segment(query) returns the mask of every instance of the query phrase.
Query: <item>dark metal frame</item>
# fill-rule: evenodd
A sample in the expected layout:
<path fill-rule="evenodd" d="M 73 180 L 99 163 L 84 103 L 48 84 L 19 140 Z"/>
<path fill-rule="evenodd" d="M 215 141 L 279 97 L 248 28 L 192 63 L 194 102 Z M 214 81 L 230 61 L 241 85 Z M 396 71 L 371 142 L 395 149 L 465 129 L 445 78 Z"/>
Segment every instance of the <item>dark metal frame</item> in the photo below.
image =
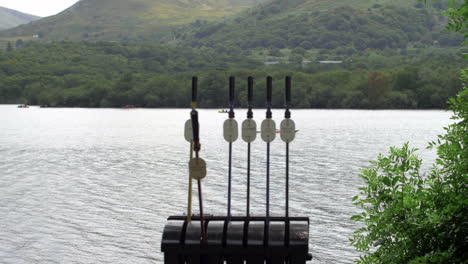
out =
<path fill-rule="evenodd" d="M 309 252 L 308 240 L 309 236 L 309 217 L 270 217 L 267 221 L 267 217 L 238 217 L 232 216 L 229 221 L 226 216 L 205 216 L 205 227 L 207 239 L 205 244 L 200 239 L 200 217 L 194 216 L 191 223 L 186 222 L 186 216 L 173 216 L 168 218 L 167 224 L 164 230 L 161 250 L 164 254 L 166 264 L 220 264 L 224 263 L 233 264 L 286 264 L 304 264 L 313 257 Z"/>

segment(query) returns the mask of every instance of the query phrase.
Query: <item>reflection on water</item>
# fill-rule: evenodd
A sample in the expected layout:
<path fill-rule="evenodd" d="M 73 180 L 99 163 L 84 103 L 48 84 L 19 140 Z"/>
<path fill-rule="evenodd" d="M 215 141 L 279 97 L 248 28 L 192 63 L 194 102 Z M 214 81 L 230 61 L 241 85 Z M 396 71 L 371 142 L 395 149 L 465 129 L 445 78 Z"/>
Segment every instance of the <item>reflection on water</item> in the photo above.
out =
<path fill-rule="evenodd" d="M 189 147 L 183 136 L 183 126 L 190 110 L 48 109 L 31 108 L 21 109 L 6 105 L 0 107 L 0 261 L 6 263 L 163 263 L 160 248 L 161 233 L 167 216 L 184 213 L 186 205 L 187 163 Z M 449 122 L 450 113 L 442 111 L 397 111 L 299 110 L 292 113 L 300 132 L 291 146 L 291 215 L 311 216 L 311 251 L 314 255 L 314 263 L 350 263 L 358 254 L 349 244 L 348 239 L 357 227 L 349 218 L 357 211 L 350 201 L 362 183 L 357 176 L 359 167 L 363 167 L 380 152 L 386 152 L 390 145 L 401 145 L 407 141 L 422 149 L 421 157 L 434 160 L 434 153 L 424 150 L 426 142 L 435 139 Z M 212 214 L 226 214 L 227 146 L 222 137 L 222 122 L 227 116 L 212 110 L 200 110 L 202 155 L 208 163 L 208 176 L 204 183 L 205 212 Z M 284 144 L 277 139 L 272 145 L 272 214 L 281 215 L 284 209 Z M 257 140 L 253 145 L 252 197 L 254 214 L 264 214 L 265 172 L 265 145 Z M 233 179 L 233 214 L 243 214 L 245 209 L 245 196 L 246 144 L 239 141 L 234 144 Z M 282 111 L 275 111 L 274 116 L 278 124 L 283 117 Z M 257 122 L 261 121 L 264 111 L 255 111 Z M 245 110 L 237 113 L 238 120 L 245 119 Z M 194 203 L 195 212 L 199 206 Z"/>

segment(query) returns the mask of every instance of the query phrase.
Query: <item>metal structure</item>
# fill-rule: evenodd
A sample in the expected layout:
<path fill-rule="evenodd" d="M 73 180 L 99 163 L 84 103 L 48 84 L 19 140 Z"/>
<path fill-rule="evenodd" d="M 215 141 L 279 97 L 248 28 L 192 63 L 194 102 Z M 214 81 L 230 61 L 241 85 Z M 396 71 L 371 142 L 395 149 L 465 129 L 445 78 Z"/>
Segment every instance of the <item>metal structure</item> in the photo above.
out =
<path fill-rule="evenodd" d="M 200 146 L 198 113 L 196 109 L 197 103 L 197 78 L 194 76 L 192 83 L 192 107 L 191 118 L 185 125 L 185 139 L 191 143 L 189 169 L 189 183 L 188 216 L 172 216 L 168 218 L 163 234 L 161 249 L 164 254 L 164 264 L 266 264 L 303 264 L 312 259 L 309 249 L 309 217 L 290 217 L 289 212 L 289 144 L 294 140 L 296 131 L 294 122 L 291 118 L 290 106 L 291 100 L 291 78 L 286 76 L 285 85 L 285 118 L 282 122 L 280 128 L 281 140 L 286 143 L 286 193 L 285 201 L 286 209 L 284 217 L 270 217 L 270 162 L 270 144 L 276 139 L 276 125 L 272 118 L 272 101 L 273 81 L 272 77 L 267 77 L 266 119 L 262 122 L 260 134 L 262 139 L 266 144 L 267 149 L 266 164 L 266 207 L 265 216 L 250 216 L 250 177 L 251 164 L 250 160 L 251 144 L 256 138 L 256 124 L 253 118 L 252 106 L 254 81 L 252 77 L 248 77 L 248 107 L 247 118 L 242 124 L 242 139 L 248 144 L 247 187 L 247 195 L 246 216 L 231 216 L 232 144 L 238 139 L 238 127 L 234 112 L 235 92 L 235 77 L 229 77 L 229 119 L 224 122 L 224 138 L 229 143 L 228 198 L 228 208 L 226 216 L 207 216 L 203 214 L 203 206 L 201 192 L 201 181 L 206 175 L 206 163 L 199 156 Z M 191 215 L 191 184 L 192 178 L 198 180 L 200 212 L 198 216 Z"/>

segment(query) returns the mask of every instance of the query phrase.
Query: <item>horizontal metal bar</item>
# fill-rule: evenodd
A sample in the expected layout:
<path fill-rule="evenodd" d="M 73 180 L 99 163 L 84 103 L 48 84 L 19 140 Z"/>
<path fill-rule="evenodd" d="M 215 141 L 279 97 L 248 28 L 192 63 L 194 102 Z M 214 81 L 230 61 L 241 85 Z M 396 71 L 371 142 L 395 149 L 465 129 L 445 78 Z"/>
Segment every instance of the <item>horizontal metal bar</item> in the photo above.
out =
<path fill-rule="evenodd" d="M 267 218 L 264 216 L 249 216 L 251 217 L 243 216 L 231 216 L 230 220 L 233 221 L 266 221 Z M 273 217 L 269 216 L 269 221 L 306 221 L 310 223 L 310 221 L 309 217 Z M 223 221 L 227 220 L 227 216 L 222 216 L 204 215 L 205 222 L 206 221 Z M 168 221 L 172 220 L 176 220 L 185 221 L 187 217 L 188 216 L 169 216 Z M 200 220 L 200 216 L 193 215 L 191 220 L 196 220 L 194 221 Z"/>

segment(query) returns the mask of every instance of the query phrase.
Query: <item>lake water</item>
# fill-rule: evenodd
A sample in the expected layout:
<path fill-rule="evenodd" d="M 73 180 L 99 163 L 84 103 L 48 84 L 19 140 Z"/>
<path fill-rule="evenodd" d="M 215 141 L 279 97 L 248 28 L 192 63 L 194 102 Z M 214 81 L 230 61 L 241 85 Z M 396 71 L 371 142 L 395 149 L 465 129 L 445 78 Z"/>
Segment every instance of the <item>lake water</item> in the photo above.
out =
<path fill-rule="evenodd" d="M 183 125 L 189 116 L 189 110 L 111 109 L 43 109 L 37 108 L 19 109 L 11 105 L 2 105 L 0 109 L 0 263 L 163 263 L 160 248 L 161 233 L 167 216 L 182 214 L 186 211 L 187 168 L 189 146 L 183 137 Z M 314 263 L 351 263 L 359 254 L 349 244 L 348 239 L 358 226 L 348 218 L 359 211 L 350 203 L 362 181 L 358 178 L 359 168 L 369 166 L 368 161 L 393 145 L 400 146 L 409 140 L 414 147 L 421 148 L 420 156 L 428 161 L 435 159 L 435 153 L 425 150 L 427 142 L 435 139 L 450 121 L 450 111 L 364 111 L 342 110 L 293 110 L 293 117 L 300 131 L 291 146 L 291 215 L 310 217 L 310 250 L 314 256 Z M 202 156 L 208 163 L 208 176 L 203 182 L 206 214 L 226 214 L 227 162 L 228 145 L 222 138 L 222 123 L 227 116 L 212 110 L 200 110 Z M 233 213 L 237 215 L 245 214 L 246 156 L 246 144 L 238 140 L 234 145 L 233 176 Z M 264 214 L 265 172 L 265 144 L 257 139 L 252 148 L 253 214 Z M 284 207 L 284 143 L 277 139 L 272 145 L 272 214 L 282 215 Z M 274 111 L 274 117 L 278 124 L 283 118 L 283 111 Z M 265 117 L 262 109 L 254 112 L 258 123 Z M 238 110 L 237 115 L 239 122 L 245 118 L 245 110 Z M 194 211 L 199 207 L 195 202 Z"/>

